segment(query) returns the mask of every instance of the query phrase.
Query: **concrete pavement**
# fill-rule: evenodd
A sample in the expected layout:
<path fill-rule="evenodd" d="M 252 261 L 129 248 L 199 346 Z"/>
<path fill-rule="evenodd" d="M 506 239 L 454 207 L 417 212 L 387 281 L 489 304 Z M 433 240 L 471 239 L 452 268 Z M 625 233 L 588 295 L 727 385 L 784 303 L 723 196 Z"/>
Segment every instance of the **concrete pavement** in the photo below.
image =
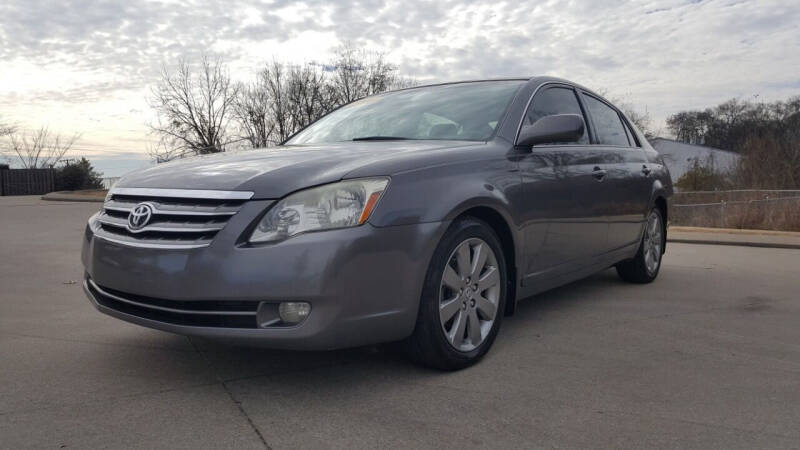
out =
<path fill-rule="evenodd" d="M 362 348 L 337 352 L 299 353 L 235 347 L 153 331 L 115 320 L 94 311 L 80 289 L 79 245 L 86 218 L 99 208 L 99 204 L 56 202 L 21 197 L 0 199 L 0 448 L 80 447 L 217 448 L 489 447 L 493 448 L 576 447 L 797 448 L 800 441 L 800 250 L 670 244 L 659 279 L 647 287 L 622 283 L 611 270 L 522 302 L 516 315 L 506 319 L 494 347 L 482 364 L 457 373 L 441 373 L 419 368 L 385 348 Z"/>

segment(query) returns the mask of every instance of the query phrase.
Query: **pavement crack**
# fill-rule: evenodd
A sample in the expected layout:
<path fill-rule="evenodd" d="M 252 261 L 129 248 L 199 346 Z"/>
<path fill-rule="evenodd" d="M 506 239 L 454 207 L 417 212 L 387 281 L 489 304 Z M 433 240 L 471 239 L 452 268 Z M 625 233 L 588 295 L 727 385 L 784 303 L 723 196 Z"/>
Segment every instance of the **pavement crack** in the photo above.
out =
<path fill-rule="evenodd" d="M 190 337 L 186 336 L 190 344 L 206 363 L 219 384 L 223 389 L 245 419 L 258 438 L 265 449 L 272 450 L 272 447 L 267 442 L 265 438 L 261 432 L 247 412 L 243 407 L 240 401 L 236 399 L 236 398 L 224 379 L 218 375 L 212 362 L 204 353 L 200 351 Z"/>

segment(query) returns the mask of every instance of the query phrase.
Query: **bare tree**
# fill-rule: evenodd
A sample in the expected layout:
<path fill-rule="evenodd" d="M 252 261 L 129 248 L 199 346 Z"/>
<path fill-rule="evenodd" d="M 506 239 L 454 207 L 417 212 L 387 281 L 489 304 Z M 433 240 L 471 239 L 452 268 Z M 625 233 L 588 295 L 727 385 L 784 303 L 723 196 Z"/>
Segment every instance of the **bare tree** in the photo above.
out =
<path fill-rule="evenodd" d="M 235 106 L 235 114 L 240 133 L 248 142 L 252 148 L 263 148 L 271 145 L 274 126 L 270 118 L 270 100 L 266 91 L 258 81 L 251 84 L 242 84 L 239 89 L 237 99 Z"/>
<path fill-rule="evenodd" d="M 15 126 L 7 123 L 0 120 L 0 137 L 2 137 L 13 134 L 16 130 Z"/>
<path fill-rule="evenodd" d="M 173 73 L 165 67 L 162 69 L 161 80 L 153 90 L 150 102 L 158 117 L 158 123 L 150 127 L 160 137 L 161 142 L 154 152 L 157 160 L 162 161 L 186 155 L 194 155 L 221 152 L 233 141 L 229 136 L 229 128 L 237 95 L 237 85 L 232 83 L 228 72 L 221 60 L 203 56 L 198 73 L 193 72 L 192 67 L 182 59 Z"/>
<path fill-rule="evenodd" d="M 59 134 L 51 134 L 47 127 L 42 127 L 37 130 L 29 134 L 25 133 L 12 133 L 10 136 L 11 147 L 17 155 L 23 167 L 30 169 L 52 167 L 56 165 L 80 138 L 80 134 L 75 134 L 68 137 L 63 137 Z"/>
<path fill-rule="evenodd" d="M 253 148 L 266 147 L 279 144 L 296 132 L 331 110 L 333 106 L 330 96 L 330 89 L 323 71 L 311 64 L 288 66 L 274 60 L 261 70 L 253 83 L 244 85 L 240 89 L 236 104 L 236 117 L 240 131 Z"/>
<path fill-rule="evenodd" d="M 382 54 L 364 51 L 345 46 L 340 49 L 330 64 L 307 63 L 302 65 L 289 65 L 276 61 L 268 64 L 259 72 L 254 83 L 240 85 L 235 106 L 236 121 L 243 139 L 255 148 L 272 146 L 283 142 L 293 134 L 337 107 L 354 100 L 393 88 L 414 85 L 413 81 L 394 75 L 395 68 L 387 63 Z"/>
<path fill-rule="evenodd" d="M 273 138 L 272 143 L 280 143 L 290 136 L 295 131 L 291 121 L 291 107 L 288 95 L 288 76 L 286 68 L 282 63 L 273 60 L 272 64 L 264 68 L 259 74 L 259 81 L 266 93 L 269 100 L 269 121 L 273 129 Z"/>
<path fill-rule="evenodd" d="M 258 72 L 256 79 L 252 84 L 241 86 L 235 108 L 240 130 L 253 148 L 267 147 L 280 143 L 293 133 L 288 95 L 288 75 L 285 67 L 281 62 L 273 61 Z"/>
<path fill-rule="evenodd" d="M 324 72 L 318 67 L 307 64 L 302 66 L 293 66 L 289 69 L 288 96 L 290 111 L 294 132 L 308 125 L 337 106 L 331 97 L 331 90 L 328 85 Z"/>
<path fill-rule="evenodd" d="M 649 112 L 646 108 L 643 111 L 636 108 L 633 104 L 627 102 L 623 102 L 617 105 L 627 118 L 644 134 L 647 139 L 650 139 L 656 136 L 656 132 L 652 129 L 652 121 Z"/>
<path fill-rule="evenodd" d="M 397 68 L 387 62 L 383 53 L 373 52 L 354 48 L 348 44 L 338 49 L 333 62 L 333 75 L 331 81 L 331 85 L 336 104 L 341 105 L 366 96 L 386 91 L 394 87 L 399 80 L 395 72 Z"/>

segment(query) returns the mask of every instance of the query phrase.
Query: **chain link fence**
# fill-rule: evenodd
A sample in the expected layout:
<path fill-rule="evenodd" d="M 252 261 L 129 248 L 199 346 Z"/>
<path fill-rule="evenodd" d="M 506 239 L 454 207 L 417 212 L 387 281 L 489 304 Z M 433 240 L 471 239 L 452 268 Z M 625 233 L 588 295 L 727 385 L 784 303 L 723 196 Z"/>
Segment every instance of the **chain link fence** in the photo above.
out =
<path fill-rule="evenodd" d="M 724 228 L 800 231 L 800 191 L 792 190 L 775 191 L 759 190 L 738 190 L 734 191 L 688 192 L 676 193 L 672 200 L 670 215 L 670 224 L 678 226 L 690 226 Z"/>

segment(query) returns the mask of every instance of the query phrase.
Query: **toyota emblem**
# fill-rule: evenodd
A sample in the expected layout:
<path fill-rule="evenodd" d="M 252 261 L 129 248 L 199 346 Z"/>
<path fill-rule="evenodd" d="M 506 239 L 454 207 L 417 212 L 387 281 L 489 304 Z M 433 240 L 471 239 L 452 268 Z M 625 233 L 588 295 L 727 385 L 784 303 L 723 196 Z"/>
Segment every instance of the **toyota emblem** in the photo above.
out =
<path fill-rule="evenodd" d="M 128 217 L 128 228 L 131 230 L 140 230 L 148 224 L 153 214 L 153 207 L 148 203 L 140 203 L 131 210 Z"/>

